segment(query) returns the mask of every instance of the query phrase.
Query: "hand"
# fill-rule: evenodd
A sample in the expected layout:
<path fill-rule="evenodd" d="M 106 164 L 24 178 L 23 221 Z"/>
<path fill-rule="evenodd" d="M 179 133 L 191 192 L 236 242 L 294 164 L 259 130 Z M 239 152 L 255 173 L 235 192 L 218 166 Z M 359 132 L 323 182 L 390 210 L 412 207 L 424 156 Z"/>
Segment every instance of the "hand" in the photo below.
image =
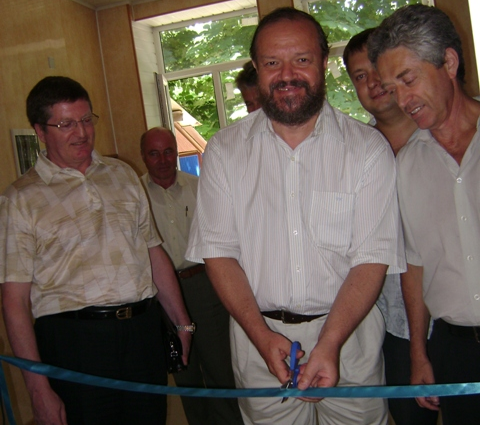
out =
<path fill-rule="evenodd" d="M 419 385 L 434 384 L 435 380 L 433 370 L 430 362 L 427 359 L 419 361 L 412 361 L 411 368 L 411 385 Z M 416 400 L 419 406 L 425 408 L 438 411 L 440 403 L 439 397 L 417 397 Z"/>
<path fill-rule="evenodd" d="M 262 339 L 261 343 L 256 347 L 265 361 L 270 372 L 279 380 L 282 385 L 290 379 L 290 369 L 285 360 L 290 354 L 292 342 L 282 335 L 274 332 L 270 331 L 267 336 Z M 297 358 L 299 359 L 305 355 L 304 351 L 297 351 Z"/>
<path fill-rule="evenodd" d="M 36 391 L 31 394 L 32 404 L 35 421 L 36 425 L 67 425 L 66 413 L 64 404 L 58 395 L 50 388 L 40 391 Z"/>
<path fill-rule="evenodd" d="M 181 331 L 177 333 L 182 344 L 182 360 L 185 366 L 187 366 L 188 365 L 188 361 L 191 344 L 192 338 L 192 334 L 189 332 L 183 331 Z"/>
<path fill-rule="evenodd" d="M 338 383 L 339 377 L 339 351 L 325 346 L 320 340 L 311 352 L 308 362 L 300 366 L 300 370 L 298 380 L 298 388 L 304 390 L 310 387 L 333 387 Z M 300 397 L 301 400 L 309 402 L 318 402 L 323 398 Z"/>

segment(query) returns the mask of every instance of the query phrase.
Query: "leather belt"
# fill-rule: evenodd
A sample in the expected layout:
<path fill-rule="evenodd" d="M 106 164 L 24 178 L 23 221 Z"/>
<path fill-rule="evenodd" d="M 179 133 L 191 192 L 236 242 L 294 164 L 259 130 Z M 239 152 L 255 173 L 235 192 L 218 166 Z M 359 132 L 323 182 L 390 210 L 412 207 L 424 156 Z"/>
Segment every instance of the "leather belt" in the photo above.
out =
<path fill-rule="evenodd" d="M 450 333 L 451 334 L 456 336 L 468 338 L 473 339 L 478 343 L 480 343 L 480 326 L 465 326 L 455 325 L 448 323 L 441 319 L 437 319 L 442 321 L 447 327 Z"/>
<path fill-rule="evenodd" d="M 176 271 L 179 278 L 184 279 L 190 278 L 196 275 L 205 271 L 205 265 L 203 264 L 199 264 L 180 270 Z"/>
<path fill-rule="evenodd" d="M 53 316 L 72 319 L 89 319 L 93 320 L 112 319 L 122 320 L 131 318 L 145 313 L 153 302 L 154 298 L 147 298 L 138 302 L 115 306 L 91 306 L 80 310 L 61 312 Z"/>
<path fill-rule="evenodd" d="M 260 313 L 264 316 L 276 320 L 280 320 L 284 323 L 291 324 L 297 324 L 307 322 L 309 322 L 326 315 L 327 314 L 313 315 L 304 315 L 291 313 L 287 311 L 283 310 L 277 310 L 273 311 L 264 311 Z"/>

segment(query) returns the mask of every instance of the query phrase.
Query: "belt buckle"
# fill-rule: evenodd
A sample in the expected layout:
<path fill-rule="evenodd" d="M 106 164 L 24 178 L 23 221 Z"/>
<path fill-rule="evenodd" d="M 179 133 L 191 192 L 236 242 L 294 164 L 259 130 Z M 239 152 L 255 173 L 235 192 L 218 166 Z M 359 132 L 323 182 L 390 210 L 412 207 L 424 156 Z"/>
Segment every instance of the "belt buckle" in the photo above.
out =
<path fill-rule="evenodd" d="M 126 307 L 123 307 L 116 310 L 115 314 L 117 319 L 119 320 L 123 320 L 132 318 L 132 307 L 130 306 Z"/>

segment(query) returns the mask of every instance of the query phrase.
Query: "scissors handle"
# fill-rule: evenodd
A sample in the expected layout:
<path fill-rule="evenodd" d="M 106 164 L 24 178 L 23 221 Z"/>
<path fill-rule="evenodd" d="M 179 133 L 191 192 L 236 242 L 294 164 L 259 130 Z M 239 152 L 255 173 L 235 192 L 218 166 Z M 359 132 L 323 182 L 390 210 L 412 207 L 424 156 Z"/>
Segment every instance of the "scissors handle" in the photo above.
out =
<path fill-rule="evenodd" d="M 301 351 L 301 345 L 298 341 L 294 341 L 292 344 L 290 354 L 290 368 L 292 379 L 292 387 L 296 389 L 297 383 L 297 379 L 299 371 L 297 356 L 297 351 Z"/>

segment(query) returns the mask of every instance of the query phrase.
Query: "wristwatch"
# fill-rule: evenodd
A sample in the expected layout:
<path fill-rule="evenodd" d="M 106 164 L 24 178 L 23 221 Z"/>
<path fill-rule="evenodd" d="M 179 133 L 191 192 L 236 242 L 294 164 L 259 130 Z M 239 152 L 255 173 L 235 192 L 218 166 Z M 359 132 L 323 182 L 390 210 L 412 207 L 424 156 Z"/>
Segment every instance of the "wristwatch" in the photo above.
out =
<path fill-rule="evenodd" d="M 196 329 L 196 324 L 192 322 L 190 325 L 176 325 L 177 332 L 178 331 L 183 331 L 191 333 L 192 335 L 195 333 Z"/>

